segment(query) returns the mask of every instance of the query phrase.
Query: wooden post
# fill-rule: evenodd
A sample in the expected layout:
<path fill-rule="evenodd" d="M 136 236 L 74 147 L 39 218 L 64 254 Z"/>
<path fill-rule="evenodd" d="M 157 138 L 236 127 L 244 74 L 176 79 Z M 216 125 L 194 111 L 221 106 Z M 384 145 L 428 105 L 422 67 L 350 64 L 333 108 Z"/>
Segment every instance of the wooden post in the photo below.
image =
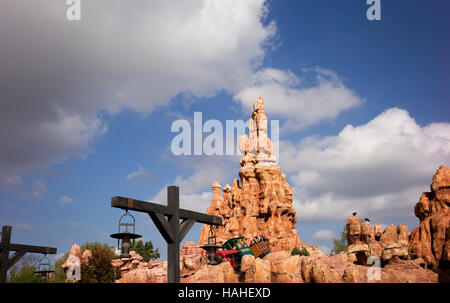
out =
<path fill-rule="evenodd" d="M 169 210 L 172 214 L 168 219 L 168 222 L 173 232 L 173 241 L 170 243 L 168 243 L 168 283 L 179 283 L 180 279 L 179 248 L 180 241 L 179 236 L 179 226 L 180 222 L 179 213 L 179 188 L 176 186 L 169 186 L 167 189 L 168 206 Z"/>
<path fill-rule="evenodd" d="M 11 232 L 12 227 L 10 226 L 3 226 L 2 229 L 1 245 L 0 264 L 0 283 L 5 283 L 6 281 L 7 274 L 8 268 L 8 261 L 10 248 Z"/>

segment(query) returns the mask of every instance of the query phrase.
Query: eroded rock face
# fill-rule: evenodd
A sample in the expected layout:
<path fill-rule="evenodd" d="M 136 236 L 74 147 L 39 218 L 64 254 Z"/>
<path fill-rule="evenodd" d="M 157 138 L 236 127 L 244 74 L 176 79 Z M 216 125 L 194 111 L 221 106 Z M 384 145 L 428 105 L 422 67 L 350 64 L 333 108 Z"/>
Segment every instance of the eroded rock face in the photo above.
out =
<path fill-rule="evenodd" d="M 186 278 L 183 282 L 190 283 L 238 283 L 239 274 L 235 273 L 232 267 L 229 262 L 224 262 L 216 266 L 208 265 L 203 267 L 190 277 Z"/>
<path fill-rule="evenodd" d="M 130 251 L 131 257 L 112 260 L 112 265 L 121 269 L 121 279 L 117 280 L 116 283 L 163 283 L 167 282 L 167 261 L 155 261 L 143 262 L 143 258 L 134 251 Z M 182 280 L 187 278 L 192 275 L 203 267 L 207 265 L 207 258 L 204 250 L 199 247 L 196 243 L 191 241 L 183 243 L 180 253 L 180 276 Z"/>
<path fill-rule="evenodd" d="M 302 243 L 296 231 L 296 212 L 292 204 L 292 189 L 277 163 L 274 147 L 267 135 L 267 118 L 264 112 L 264 101 L 261 96 L 254 104 L 254 109 L 249 124 L 249 136 L 245 135 L 240 138 L 240 150 L 244 155 L 240 162 L 242 167 L 239 172 L 240 182 L 236 178 L 231 185 L 227 184 L 223 187 L 216 181 L 212 185 L 213 195 L 212 202 L 206 214 L 221 216 L 225 225 L 216 228 L 217 241 L 223 243 L 229 239 L 240 236 L 244 236 L 246 241 L 250 241 L 255 235 L 263 234 L 268 238 L 272 251 L 289 250 Z M 208 238 L 209 226 L 204 226 L 202 230 L 199 245 L 207 244 Z"/>
<path fill-rule="evenodd" d="M 450 169 L 445 166 L 441 166 L 437 171 L 433 178 L 433 182 L 430 187 L 431 192 L 424 192 L 415 206 L 414 210 L 415 214 L 420 220 L 419 226 L 412 232 L 409 246 L 409 250 L 414 257 L 420 257 L 427 263 L 428 267 L 440 272 L 444 276 L 448 276 L 447 272 L 450 270 Z"/>
<path fill-rule="evenodd" d="M 389 260 L 396 256 L 406 260 L 408 256 L 409 234 L 407 226 L 401 224 L 397 226 L 393 225 L 389 225 L 383 230 L 381 226 L 377 225 L 372 226 L 370 222 L 366 221 L 363 222 L 358 218 L 354 216 L 349 216 L 346 221 L 347 239 L 348 244 L 347 253 L 348 253 L 350 262 L 366 266 L 368 258 L 372 256 L 380 258 L 385 263 L 389 262 Z"/>

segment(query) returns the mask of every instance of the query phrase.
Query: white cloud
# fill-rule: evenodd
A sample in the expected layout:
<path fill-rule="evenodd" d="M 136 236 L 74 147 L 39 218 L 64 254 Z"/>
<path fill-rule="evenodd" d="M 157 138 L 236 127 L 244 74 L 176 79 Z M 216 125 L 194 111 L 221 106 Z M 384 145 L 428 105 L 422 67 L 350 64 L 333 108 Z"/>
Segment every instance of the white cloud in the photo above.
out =
<path fill-rule="evenodd" d="M 234 100 L 239 101 L 247 110 L 252 110 L 252 103 L 256 100 L 258 96 L 263 96 L 267 102 L 265 102 L 266 111 L 272 115 L 289 119 L 284 126 L 285 130 L 292 129 L 297 130 L 324 120 L 336 118 L 342 112 L 358 105 L 364 102 L 355 93 L 344 85 L 338 75 L 332 71 L 321 68 L 309 69 L 304 69 L 302 75 L 306 75 L 311 73 L 315 75 L 315 81 L 309 83 L 306 78 L 300 78 L 290 71 L 285 71 L 271 68 L 267 68 L 254 74 L 252 85 L 242 90 L 234 96 Z"/>
<path fill-rule="evenodd" d="M 125 107 L 145 114 L 158 107 L 167 105 L 171 99 L 181 93 L 202 97 L 212 96 L 222 90 L 232 92 L 240 90 L 248 81 L 265 56 L 265 49 L 276 30 L 275 24 L 266 20 L 268 9 L 264 0 L 243 1 L 235 0 L 150 1 L 142 0 L 127 1 L 105 0 L 82 2 L 82 21 L 70 22 L 66 19 L 67 4 L 63 1 L 44 0 L 40 1 L 9 0 L 3 2 L 0 14 L 0 35 L 2 42 L 2 51 L 0 55 L 0 97 L 2 104 L 0 115 L 0 141 L 9 143 L 0 146 L 0 180 L 13 175 L 21 176 L 37 168 L 62 161 L 71 156 L 85 156 L 92 142 L 108 130 L 102 112 L 115 114 Z"/>
<path fill-rule="evenodd" d="M 16 175 L 12 175 L 10 176 L 6 176 L 3 178 L 0 177 L 0 191 L 5 191 L 18 193 L 23 196 L 32 198 L 37 199 L 42 198 L 46 191 L 46 183 L 42 179 L 38 178 L 28 180 L 28 179 L 24 180 L 24 179 Z"/>
<path fill-rule="evenodd" d="M 405 110 L 393 108 L 384 112 L 366 124 L 359 126 L 347 125 L 338 135 L 323 138 L 309 137 L 295 143 L 287 141 L 281 142 L 280 153 L 281 167 L 288 171 L 293 187 L 295 204 L 299 220 L 343 220 L 355 210 L 362 216 L 380 221 L 386 218 L 414 218 L 413 207 L 423 191 L 427 191 L 433 175 L 440 165 L 450 163 L 450 123 L 434 123 L 421 127 L 414 120 Z"/>
<path fill-rule="evenodd" d="M 129 174 L 126 177 L 127 180 L 132 182 L 138 184 L 145 182 L 152 179 L 154 177 L 152 174 L 152 173 L 145 169 L 141 166 L 140 165 L 137 171 L 133 171 Z"/>
<path fill-rule="evenodd" d="M 194 172 L 190 175 L 186 177 L 181 175 L 177 176 L 172 184 L 180 187 L 180 207 L 186 209 L 204 213 L 211 203 L 212 199 L 212 192 L 211 185 L 216 180 L 224 186 L 227 182 L 230 186 L 233 180 L 233 176 L 238 177 L 235 173 L 240 167 L 235 157 L 223 156 L 207 156 L 195 157 L 195 161 L 191 156 L 185 156 L 190 158 L 190 161 L 185 161 L 189 166 L 189 170 Z M 167 202 L 167 184 L 149 201 L 166 204 Z M 179 161 L 184 162 L 185 157 L 180 157 Z M 235 168 L 232 167 L 234 163 Z"/>
<path fill-rule="evenodd" d="M 65 205 L 73 202 L 73 199 L 65 195 L 61 196 L 58 200 L 58 201 L 61 205 Z"/>
<path fill-rule="evenodd" d="M 315 241 L 324 242 L 324 241 L 328 241 L 335 237 L 334 232 L 326 229 L 315 232 L 312 239 Z"/>

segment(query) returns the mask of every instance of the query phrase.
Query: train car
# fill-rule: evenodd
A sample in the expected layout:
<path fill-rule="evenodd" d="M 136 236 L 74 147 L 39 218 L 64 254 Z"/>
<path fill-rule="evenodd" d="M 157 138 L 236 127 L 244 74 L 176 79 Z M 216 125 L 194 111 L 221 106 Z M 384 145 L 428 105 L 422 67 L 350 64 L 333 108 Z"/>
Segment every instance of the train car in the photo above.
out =
<path fill-rule="evenodd" d="M 240 263 L 242 256 L 247 255 L 252 255 L 256 257 L 263 257 L 271 252 L 268 240 L 263 237 L 259 237 L 249 246 L 245 241 L 244 237 L 237 237 L 227 240 L 223 245 L 223 251 L 220 252 L 221 259 L 225 261 L 229 261 L 233 267 Z"/>
<path fill-rule="evenodd" d="M 271 252 L 271 250 L 268 241 L 264 240 L 262 241 L 253 243 L 253 244 L 248 247 L 252 250 L 252 251 L 256 259 L 257 256 L 258 257 L 262 258 L 266 255 Z"/>
<path fill-rule="evenodd" d="M 249 246 L 247 244 L 244 239 L 244 237 L 238 237 L 227 240 L 223 245 L 223 248 L 227 250 L 235 250 L 239 251 L 242 256 L 245 255 L 253 255 L 253 253 Z"/>

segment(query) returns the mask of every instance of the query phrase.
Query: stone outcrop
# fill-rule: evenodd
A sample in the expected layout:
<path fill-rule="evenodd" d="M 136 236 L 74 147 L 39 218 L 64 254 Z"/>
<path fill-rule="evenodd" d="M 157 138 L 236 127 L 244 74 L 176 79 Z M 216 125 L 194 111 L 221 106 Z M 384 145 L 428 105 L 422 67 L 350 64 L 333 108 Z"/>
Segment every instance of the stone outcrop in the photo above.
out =
<path fill-rule="evenodd" d="M 346 221 L 347 239 L 348 245 L 347 252 L 350 262 L 362 265 L 367 265 L 367 259 L 372 256 L 380 258 L 384 264 L 388 262 L 395 256 L 404 259 L 408 259 L 409 232 L 407 226 L 401 224 L 397 226 L 393 225 L 389 225 L 384 229 L 379 225 L 373 225 L 367 221 L 361 222 L 361 220 L 355 216 L 349 216 Z"/>
<path fill-rule="evenodd" d="M 194 274 L 181 282 L 192 283 L 237 283 L 239 277 L 237 273 L 235 273 L 233 268 L 229 262 L 224 262 L 216 266 L 208 265 L 203 267 Z"/>
<path fill-rule="evenodd" d="M 130 251 L 131 258 L 123 258 L 112 260 L 112 265 L 121 269 L 121 279 L 117 280 L 116 283 L 163 283 L 167 282 L 167 261 L 155 261 L 143 262 L 143 258 L 138 254 L 133 251 Z M 207 265 L 207 258 L 204 250 L 199 247 L 196 243 L 191 241 L 183 243 L 180 253 L 180 276 L 182 281 L 195 273 Z"/>
<path fill-rule="evenodd" d="M 345 252 L 331 257 L 317 254 L 313 256 L 292 256 L 286 251 L 279 251 L 266 255 L 263 259 L 247 255 L 242 258 L 241 267 L 235 272 L 227 261 L 216 266 L 207 265 L 183 281 L 189 283 L 305 283 L 434 283 L 438 282 L 438 274 L 425 268 L 423 259 L 409 260 L 402 260 L 395 256 L 385 267 L 378 268 L 380 274 L 371 274 L 372 267 L 349 263 L 348 257 Z"/>
<path fill-rule="evenodd" d="M 277 161 L 274 146 L 267 134 L 267 118 L 264 112 L 264 101 L 262 97 L 253 103 L 254 110 L 249 122 L 249 136 L 245 135 L 239 138 L 240 151 L 244 154 L 240 162 L 242 167 L 239 171 L 240 180 L 234 179 L 231 186 L 227 183 L 223 188 L 216 180 L 212 185 L 213 196 L 211 204 L 207 210 L 207 214 L 221 216 L 225 225 L 216 227 L 217 241 L 223 243 L 231 238 L 242 236 L 248 241 L 256 235 L 263 234 L 268 238 L 272 251 L 289 250 L 302 243 L 296 231 L 296 212 L 292 204 L 292 189 L 286 180 L 286 175 L 282 173 Z M 207 244 L 208 238 L 209 226 L 205 225 L 202 230 L 199 245 Z"/>
<path fill-rule="evenodd" d="M 445 166 L 441 166 L 437 171 L 430 186 L 431 192 L 424 192 L 420 198 L 419 202 L 414 206 L 414 212 L 420 221 L 419 226 L 412 232 L 409 246 L 409 250 L 413 256 L 423 258 L 429 268 L 439 272 L 441 277 L 448 281 L 450 266 L 450 169 Z"/>

